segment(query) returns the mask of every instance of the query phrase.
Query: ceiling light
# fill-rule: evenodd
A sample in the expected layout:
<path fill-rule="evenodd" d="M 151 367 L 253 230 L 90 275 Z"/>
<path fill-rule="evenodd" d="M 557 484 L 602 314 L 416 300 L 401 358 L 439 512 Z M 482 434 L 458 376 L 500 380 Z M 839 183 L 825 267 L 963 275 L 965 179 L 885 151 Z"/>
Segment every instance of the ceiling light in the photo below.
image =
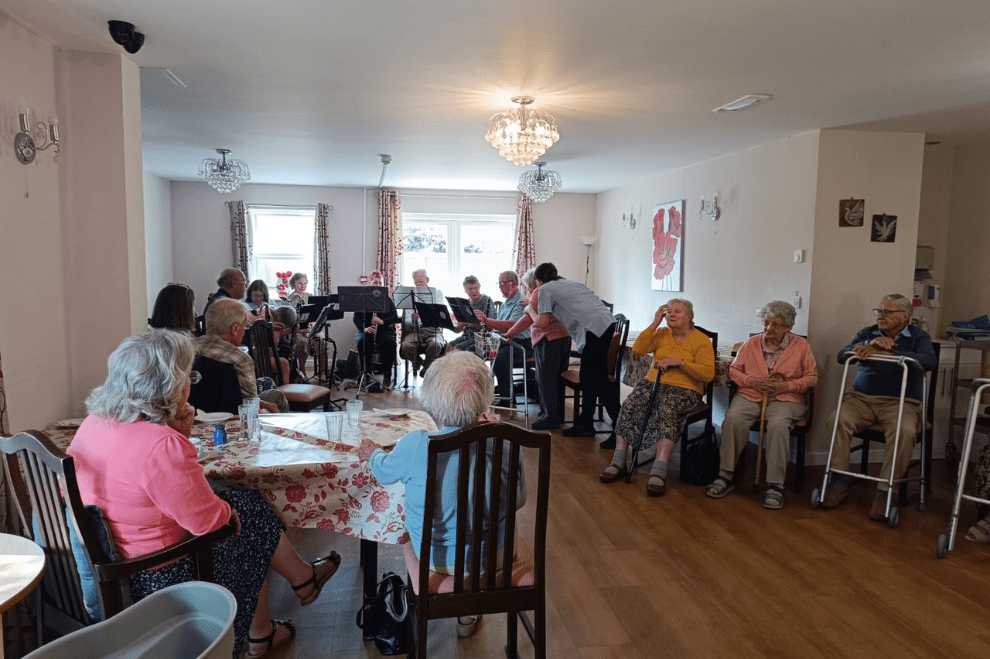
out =
<path fill-rule="evenodd" d="M 759 102 L 769 99 L 771 95 L 764 95 L 759 94 L 755 95 L 748 95 L 738 99 L 730 103 L 714 109 L 713 112 L 734 112 L 751 106 Z"/>
<path fill-rule="evenodd" d="M 537 170 L 530 170 L 523 173 L 520 178 L 518 189 L 521 191 L 535 203 L 542 203 L 548 200 L 557 191 L 561 188 L 562 182 L 559 173 L 549 170 L 544 171 L 545 162 L 536 162 Z"/>
<path fill-rule="evenodd" d="M 217 153 L 221 154 L 221 158 L 206 158 L 200 165 L 199 174 L 208 184 L 221 193 L 229 193 L 234 191 L 251 178 L 248 166 L 243 161 L 235 159 L 227 159 L 227 154 L 232 153 L 227 149 L 216 149 Z"/>
<path fill-rule="evenodd" d="M 485 139 L 495 147 L 503 157 L 518 165 L 529 165 L 546 152 L 559 138 L 555 119 L 549 114 L 529 109 L 525 107 L 535 102 L 533 98 L 520 96 L 511 99 L 520 107 L 497 113 L 490 120 Z"/>

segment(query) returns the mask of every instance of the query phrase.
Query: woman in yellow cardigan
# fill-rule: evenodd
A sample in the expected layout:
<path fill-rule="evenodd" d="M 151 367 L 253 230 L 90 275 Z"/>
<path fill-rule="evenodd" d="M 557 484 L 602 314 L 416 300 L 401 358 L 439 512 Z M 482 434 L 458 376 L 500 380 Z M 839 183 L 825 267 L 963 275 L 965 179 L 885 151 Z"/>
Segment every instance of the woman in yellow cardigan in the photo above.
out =
<path fill-rule="evenodd" d="M 684 428 L 686 415 L 701 404 L 705 385 L 715 377 L 715 356 L 710 339 L 701 331 L 694 329 L 692 302 L 676 298 L 659 307 L 651 324 L 639 335 L 632 349 L 637 356 L 653 352 L 653 363 L 646 377 L 640 381 L 623 404 L 616 425 L 616 448 L 611 463 L 600 476 L 601 483 L 612 483 L 624 478 L 627 473 L 626 459 L 629 441 L 638 441 L 644 418 L 649 413 L 650 419 L 639 448 L 642 452 L 656 445 L 656 458 L 648 478 L 647 493 L 657 498 L 665 493 L 668 459 Z M 653 410 L 647 409 L 652 385 L 659 373 L 660 383 Z M 667 328 L 658 327 L 666 317 Z"/>

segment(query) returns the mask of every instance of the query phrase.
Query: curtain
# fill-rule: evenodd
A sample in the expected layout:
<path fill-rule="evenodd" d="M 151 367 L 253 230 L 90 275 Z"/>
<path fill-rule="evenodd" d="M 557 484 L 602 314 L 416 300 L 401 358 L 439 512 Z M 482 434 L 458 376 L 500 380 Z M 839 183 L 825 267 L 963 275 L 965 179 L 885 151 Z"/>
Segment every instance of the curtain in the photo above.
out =
<path fill-rule="evenodd" d="M 535 249 L 533 235 L 532 201 L 525 195 L 521 193 L 517 209 L 516 238 L 513 250 L 513 259 L 516 273 L 520 276 L 529 269 L 536 266 Z"/>
<path fill-rule="evenodd" d="M 383 282 L 391 291 L 399 282 L 398 263 L 403 250 L 402 231 L 400 213 L 400 201 L 398 192 L 389 190 L 379 190 L 379 236 L 377 257 L 375 267 L 383 273 Z"/>
<path fill-rule="evenodd" d="M 0 466 L 0 532 L 9 532 L 10 526 L 10 519 L 8 515 L 7 492 L 7 486 L 4 474 L 4 470 Z M 2 368 L 2 358 L 0 358 L 0 435 L 9 435 L 8 423 L 7 408 Z"/>
<path fill-rule="evenodd" d="M 226 202 L 230 210 L 231 222 L 232 249 L 233 263 L 244 273 L 246 281 L 250 282 L 249 265 L 252 258 L 252 229 L 247 205 L 242 201 Z"/>
<path fill-rule="evenodd" d="M 315 290 L 319 295 L 331 295 L 331 265 L 329 253 L 328 218 L 331 207 L 327 204 L 319 203 L 316 210 L 314 246 L 315 264 Z"/>

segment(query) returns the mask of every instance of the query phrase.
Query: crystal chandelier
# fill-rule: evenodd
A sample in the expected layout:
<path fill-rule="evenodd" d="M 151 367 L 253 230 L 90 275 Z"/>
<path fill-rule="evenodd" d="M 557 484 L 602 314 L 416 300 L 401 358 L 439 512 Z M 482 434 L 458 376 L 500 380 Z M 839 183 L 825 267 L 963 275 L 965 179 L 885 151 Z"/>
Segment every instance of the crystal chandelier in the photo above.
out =
<path fill-rule="evenodd" d="M 520 107 L 495 114 L 490 120 L 485 139 L 495 147 L 503 157 L 517 165 L 530 165 L 559 139 L 556 122 L 551 115 L 526 108 L 535 100 L 530 97 L 515 97 L 511 100 Z"/>
<path fill-rule="evenodd" d="M 217 153 L 221 154 L 221 158 L 206 158 L 200 165 L 199 174 L 208 184 L 221 193 L 229 193 L 234 191 L 251 178 L 248 166 L 243 161 L 236 159 L 227 160 L 228 149 L 216 149 Z"/>
<path fill-rule="evenodd" d="M 557 172 L 550 170 L 543 171 L 546 162 L 536 162 L 537 170 L 530 170 L 523 173 L 520 178 L 518 189 L 521 191 L 535 203 L 542 203 L 548 200 L 562 185 L 561 177 Z"/>

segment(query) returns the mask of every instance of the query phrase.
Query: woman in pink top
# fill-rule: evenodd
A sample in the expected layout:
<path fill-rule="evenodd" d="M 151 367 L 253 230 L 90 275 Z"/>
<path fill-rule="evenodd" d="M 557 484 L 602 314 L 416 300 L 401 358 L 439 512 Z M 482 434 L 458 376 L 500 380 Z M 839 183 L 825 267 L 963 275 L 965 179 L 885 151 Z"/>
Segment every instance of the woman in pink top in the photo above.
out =
<path fill-rule="evenodd" d="M 270 566 L 291 583 L 304 606 L 316 600 L 328 579 L 336 572 L 341 559 L 335 552 L 310 564 L 301 559 L 288 540 L 278 518 L 257 490 L 231 489 L 216 495 L 209 485 L 197 460 L 197 450 L 188 440 L 195 410 L 187 403 L 191 383 L 201 376 L 191 371 L 194 353 L 190 339 L 170 330 L 154 330 L 125 339 L 108 359 L 108 375 L 104 384 L 94 389 L 86 401 L 89 414 L 78 430 L 67 452 L 73 456 L 82 501 L 100 507 L 109 523 L 118 549 L 125 558 L 145 555 L 172 545 L 190 536 L 208 533 L 231 521 L 236 534 L 215 544 L 213 552 L 215 582 L 231 590 L 237 600 L 234 658 L 239 656 L 247 640 L 247 657 L 264 657 L 275 647 L 289 641 L 294 635 L 293 624 L 269 618 L 267 576 Z M 131 578 L 132 597 L 135 601 L 168 586 L 194 579 L 193 559 L 188 558 L 139 573 Z"/>
<path fill-rule="evenodd" d="M 738 395 L 734 396 L 723 420 L 719 477 L 707 488 L 706 495 L 712 498 L 720 498 L 732 491 L 735 466 L 748 441 L 751 425 L 760 418 L 761 408 L 765 403 L 767 478 L 767 490 L 763 506 L 769 509 L 783 508 L 783 486 L 790 455 L 790 432 L 794 424 L 806 415 L 805 391 L 817 382 L 816 363 L 807 340 L 789 332 L 795 323 L 796 312 L 793 306 L 784 301 L 772 301 L 757 312 L 765 327 L 763 333 L 749 338 L 740 348 L 732 365 L 730 376 L 739 387 Z"/>
<path fill-rule="evenodd" d="M 558 415 L 558 402 L 560 391 L 560 374 L 567 368 L 570 354 L 571 340 L 565 325 L 555 318 L 544 328 L 533 324 L 537 315 L 539 285 L 534 276 L 535 267 L 522 274 L 521 283 L 532 293 L 529 305 L 520 319 L 503 335 L 509 339 L 527 328 L 531 328 L 531 337 L 534 353 L 541 410 L 537 420 L 530 426 L 535 430 L 554 430 L 560 427 Z"/>

